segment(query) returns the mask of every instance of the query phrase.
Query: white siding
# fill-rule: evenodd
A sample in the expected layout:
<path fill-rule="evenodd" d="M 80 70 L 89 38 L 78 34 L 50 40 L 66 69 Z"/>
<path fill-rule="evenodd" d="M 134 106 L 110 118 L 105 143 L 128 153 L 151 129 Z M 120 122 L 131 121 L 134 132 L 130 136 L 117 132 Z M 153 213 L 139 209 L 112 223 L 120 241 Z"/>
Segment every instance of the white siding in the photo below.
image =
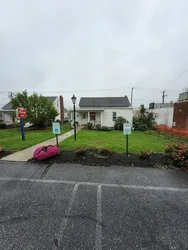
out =
<path fill-rule="evenodd" d="M 133 114 L 133 109 L 131 108 L 105 108 L 104 112 L 102 112 L 102 126 L 112 127 L 114 126 L 114 122 L 112 118 L 113 118 L 113 112 L 116 112 L 116 117 L 122 116 L 122 117 L 127 119 L 130 122 L 132 122 Z"/>
<path fill-rule="evenodd" d="M 88 123 L 88 121 L 87 112 L 83 112 L 85 111 L 81 112 L 76 112 L 76 120 L 79 124 L 80 125 L 84 125 Z M 85 114 L 85 119 L 83 119 L 83 114 Z M 73 120 L 73 111 L 72 114 L 72 119 L 70 120 Z"/>
<path fill-rule="evenodd" d="M 60 120 L 60 100 L 58 96 L 54 101 L 53 104 L 56 109 L 58 112 L 58 117 L 57 115 L 55 119 L 57 120 Z"/>
<path fill-rule="evenodd" d="M 114 125 L 113 116 L 113 112 L 116 112 L 116 117 L 117 117 L 121 116 L 125 118 L 130 122 L 132 122 L 133 114 L 133 109 L 131 108 L 104 108 L 104 111 L 93 111 L 88 109 L 88 111 L 78 111 L 76 113 L 76 120 L 79 124 L 80 125 L 84 125 L 88 123 L 88 113 L 89 111 L 89 116 L 91 111 L 96 113 L 95 121 L 90 121 L 90 116 L 89 117 L 89 122 L 91 122 L 97 124 L 101 124 L 102 126 L 113 127 Z M 73 112 L 71 112 L 71 119 L 73 123 Z M 85 113 L 86 115 L 86 119 L 83 119 L 83 114 Z M 101 120 L 102 117 L 102 122 Z"/>
<path fill-rule="evenodd" d="M 157 113 L 157 116 L 155 120 L 158 126 L 159 125 L 166 125 L 170 127 L 172 127 L 173 118 L 174 108 L 175 107 L 169 107 L 167 108 L 162 108 L 150 109 L 147 111 L 151 112 L 151 111 L 155 113 L 156 115 Z"/>
<path fill-rule="evenodd" d="M 2 115 L 2 117 L 3 121 L 8 123 L 13 121 L 12 120 L 12 119 L 9 113 L 10 112 L 4 112 L 3 110 Z"/>

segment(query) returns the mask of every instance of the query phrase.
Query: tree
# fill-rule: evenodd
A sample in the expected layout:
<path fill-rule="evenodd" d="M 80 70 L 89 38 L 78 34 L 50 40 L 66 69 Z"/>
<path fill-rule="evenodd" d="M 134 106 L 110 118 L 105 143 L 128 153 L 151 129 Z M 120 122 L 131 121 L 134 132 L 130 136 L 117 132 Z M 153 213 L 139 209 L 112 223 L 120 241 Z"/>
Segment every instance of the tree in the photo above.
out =
<path fill-rule="evenodd" d="M 127 122 L 129 121 L 121 116 L 117 117 L 117 118 L 115 122 L 114 129 L 117 130 L 123 130 L 123 124 L 125 123 L 129 123 Z"/>
<path fill-rule="evenodd" d="M 12 104 L 14 109 L 18 108 L 20 106 L 25 107 L 27 111 L 27 115 L 26 122 L 28 122 L 34 125 L 38 128 L 43 128 L 48 125 L 50 125 L 53 120 L 55 120 L 55 118 L 58 114 L 58 113 L 54 106 L 52 102 L 51 102 L 45 97 L 41 95 L 39 97 L 39 95 L 35 93 L 29 96 L 28 95 L 27 91 L 25 90 L 24 92 L 18 93 L 13 97 L 11 99 Z"/>
<path fill-rule="evenodd" d="M 144 105 L 140 105 L 140 113 L 137 117 L 133 117 L 133 126 L 135 130 L 146 131 L 144 130 L 149 130 L 153 129 L 153 128 L 155 124 L 156 113 L 155 115 L 153 112 L 149 112 L 145 109 Z"/>

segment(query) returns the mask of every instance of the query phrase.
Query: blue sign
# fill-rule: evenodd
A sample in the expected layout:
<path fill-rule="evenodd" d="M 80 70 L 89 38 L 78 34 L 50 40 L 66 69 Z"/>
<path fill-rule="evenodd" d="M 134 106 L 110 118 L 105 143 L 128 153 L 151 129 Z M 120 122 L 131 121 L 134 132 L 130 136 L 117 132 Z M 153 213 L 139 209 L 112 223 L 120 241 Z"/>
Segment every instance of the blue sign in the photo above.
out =
<path fill-rule="evenodd" d="M 58 122 L 53 122 L 52 125 L 54 135 L 55 134 L 60 134 L 60 123 Z"/>

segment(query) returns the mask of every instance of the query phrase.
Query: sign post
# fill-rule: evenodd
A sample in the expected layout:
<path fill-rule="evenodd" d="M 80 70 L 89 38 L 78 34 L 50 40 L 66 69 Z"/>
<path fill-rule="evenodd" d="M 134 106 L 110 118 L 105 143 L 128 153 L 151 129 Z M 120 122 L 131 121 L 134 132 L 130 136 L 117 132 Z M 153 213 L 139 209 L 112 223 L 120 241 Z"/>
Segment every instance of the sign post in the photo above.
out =
<path fill-rule="evenodd" d="M 20 119 L 21 131 L 22 139 L 24 142 L 25 138 L 24 123 L 24 119 L 27 117 L 26 110 L 26 109 L 22 107 L 20 107 L 16 109 L 16 115 L 17 119 Z"/>
<path fill-rule="evenodd" d="M 53 132 L 56 136 L 56 144 L 58 147 L 58 134 L 60 134 L 60 123 L 58 122 L 53 122 L 52 125 Z"/>
<path fill-rule="evenodd" d="M 124 123 L 123 126 L 123 134 L 126 135 L 126 154 L 128 157 L 128 135 L 132 134 L 131 133 L 131 123 Z"/>

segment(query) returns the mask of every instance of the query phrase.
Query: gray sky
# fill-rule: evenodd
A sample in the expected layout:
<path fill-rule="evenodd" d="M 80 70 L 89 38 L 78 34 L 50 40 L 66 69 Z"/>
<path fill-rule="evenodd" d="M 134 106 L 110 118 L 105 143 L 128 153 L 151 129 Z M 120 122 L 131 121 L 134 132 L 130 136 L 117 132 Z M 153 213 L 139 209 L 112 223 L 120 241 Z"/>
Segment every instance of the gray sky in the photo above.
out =
<path fill-rule="evenodd" d="M 168 96 L 165 101 L 176 100 L 179 92 L 188 85 L 188 73 L 175 78 L 179 74 L 188 69 L 188 0 L 97 0 L 93 1 L 87 0 L 5 0 L 0 0 L 0 104 L 4 104 L 7 100 L 7 91 L 18 91 L 26 89 L 31 92 L 36 91 L 45 95 L 63 95 L 65 99 L 65 106 L 69 107 L 71 103 L 70 99 L 73 91 L 78 98 L 82 96 L 130 96 L 131 87 L 135 87 L 133 104 L 137 106 L 142 103 L 148 106 L 148 102 L 161 102 L 161 91 L 166 89 Z"/>

